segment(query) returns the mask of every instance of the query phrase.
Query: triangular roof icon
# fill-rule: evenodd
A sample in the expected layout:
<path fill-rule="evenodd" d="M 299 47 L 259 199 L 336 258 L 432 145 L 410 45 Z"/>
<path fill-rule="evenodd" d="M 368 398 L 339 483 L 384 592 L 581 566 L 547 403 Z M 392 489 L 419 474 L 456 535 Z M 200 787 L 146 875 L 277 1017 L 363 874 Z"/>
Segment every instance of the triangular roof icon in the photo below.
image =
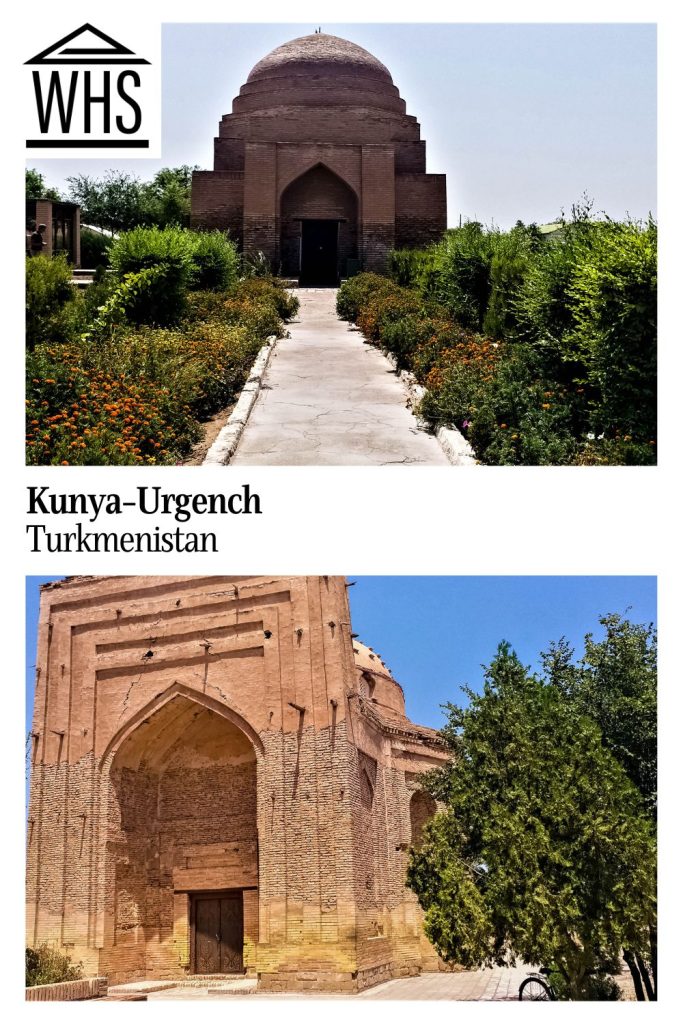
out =
<path fill-rule="evenodd" d="M 132 51 L 90 24 L 86 23 L 79 28 L 27 61 L 26 64 L 128 64 L 149 64 L 150 62 L 134 55 Z"/>

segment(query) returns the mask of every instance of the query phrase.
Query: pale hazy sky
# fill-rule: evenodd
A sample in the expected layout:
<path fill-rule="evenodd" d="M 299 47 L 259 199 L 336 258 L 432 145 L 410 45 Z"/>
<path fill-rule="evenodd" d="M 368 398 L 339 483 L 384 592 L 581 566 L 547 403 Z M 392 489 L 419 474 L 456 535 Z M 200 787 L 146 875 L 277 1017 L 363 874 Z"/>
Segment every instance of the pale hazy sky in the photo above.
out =
<path fill-rule="evenodd" d="M 417 117 L 427 144 L 428 171 L 448 174 L 449 225 L 456 225 L 460 216 L 508 227 L 518 219 L 541 223 L 553 220 L 586 192 L 594 198 L 596 209 L 618 219 L 628 214 L 639 219 L 656 212 L 656 30 L 654 25 L 468 25 L 322 24 L 323 31 L 348 38 L 371 51 L 387 66 L 411 113 Z M 227 112 L 252 66 L 269 50 L 318 26 L 294 24 L 235 25 L 173 24 L 163 29 L 163 161 L 123 160 L 115 165 L 148 178 L 161 166 L 187 163 L 212 168 L 212 145 L 220 117 Z M 31 160 L 51 184 L 63 188 L 66 176 L 80 172 L 100 175 L 113 161 Z"/>

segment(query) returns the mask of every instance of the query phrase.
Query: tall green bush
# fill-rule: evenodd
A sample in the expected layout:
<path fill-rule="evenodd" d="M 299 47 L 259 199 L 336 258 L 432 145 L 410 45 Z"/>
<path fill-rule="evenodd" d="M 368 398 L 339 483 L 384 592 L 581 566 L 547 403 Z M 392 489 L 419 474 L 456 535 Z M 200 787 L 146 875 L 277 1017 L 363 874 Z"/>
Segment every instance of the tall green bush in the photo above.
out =
<path fill-rule="evenodd" d="M 236 246 L 223 231 L 216 230 L 209 232 L 199 232 L 191 236 L 193 241 L 192 258 L 194 269 L 192 276 L 192 287 L 201 290 L 225 290 L 237 281 L 240 267 L 240 261 Z"/>
<path fill-rule="evenodd" d="M 81 266 L 87 269 L 95 269 L 100 266 L 109 266 L 109 251 L 112 241 L 111 237 L 105 235 L 100 232 L 84 227 L 81 232 Z"/>
<path fill-rule="evenodd" d="M 137 227 L 120 235 L 113 243 L 110 252 L 111 264 L 119 278 L 153 267 L 164 267 L 164 273 L 153 280 L 150 285 L 129 308 L 128 315 L 134 323 L 165 326 L 178 322 L 185 308 L 186 294 L 193 275 L 193 255 L 195 244 L 192 234 L 184 229 L 169 227 L 162 229 L 156 228 Z"/>
<path fill-rule="evenodd" d="M 43 254 L 26 259 L 26 337 L 28 348 L 45 341 L 62 341 L 68 337 L 74 328 L 74 320 L 77 320 L 80 307 L 76 305 L 78 298 L 70 283 L 72 274 L 65 255 L 61 254 L 52 258 Z"/>
<path fill-rule="evenodd" d="M 384 292 L 390 292 L 393 288 L 392 282 L 385 277 L 373 273 L 363 272 L 345 281 L 340 288 L 337 295 L 336 304 L 337 313 L 340 318 L 355 323 L 361 309 L 371 297 Z"/>
<path fill-rule="evenodd" d="M 595 389 L 598 397 L 593 420 L 595 433 L 626 434 L 644 441 L 654 438 L 656 433 L 657 353 L 657 228 L 651 221 L 645 230 L 631 223 L 608 223 L 595 232 L 590 249 L 584 249 L 575 267 L 569 293 L 573 308 L 574 329 L 572 339 L 586 368 L 587 383 Z"/>

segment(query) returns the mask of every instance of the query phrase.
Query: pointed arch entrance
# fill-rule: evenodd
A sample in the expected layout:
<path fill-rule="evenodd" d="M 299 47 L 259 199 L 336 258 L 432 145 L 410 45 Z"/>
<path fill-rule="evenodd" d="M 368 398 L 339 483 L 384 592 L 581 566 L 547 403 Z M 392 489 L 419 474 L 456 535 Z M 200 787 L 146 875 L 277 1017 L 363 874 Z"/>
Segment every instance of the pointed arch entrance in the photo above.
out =
<path fill-rule="evenodd" d="M 355 191 L 340 177 L 320 162 L 291 182 L 283 192 L 280 204 L 280 221 L 281 231 L 280 246 L 282 269 L 285 276 L 298 277 L 300 284 L 306 286 L 337 286 L 341 277 L 348 273 L 349 261 L 358 260 L 358 201 Z"/>
<path fill-rule="evenodd" d="M 105 909 L 103 960 L 111 979 L 195 973 L 240 973 L 253 966 L 254 947 L 258 939 L 258 847 L 257 776 L 261 754 L 246 723 L 240 728 L 239 716 L 197 693 L 197 700 L 182 688 L 138 718 L 132 729 L 121 732 L 107 759 L 108 806 L 105 866 L 113 904 Z"/>

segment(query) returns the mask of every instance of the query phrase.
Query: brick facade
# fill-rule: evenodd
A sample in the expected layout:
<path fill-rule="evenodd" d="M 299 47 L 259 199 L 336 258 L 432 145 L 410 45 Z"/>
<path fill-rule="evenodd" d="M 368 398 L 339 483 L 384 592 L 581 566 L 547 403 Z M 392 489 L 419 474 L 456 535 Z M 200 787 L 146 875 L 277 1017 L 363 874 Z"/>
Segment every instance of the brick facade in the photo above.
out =
<path fill-rule="evenodd" d="M 232 113 L 223 116 L 214 145 L 214 171 L 196 172 L 193 178 L 191 218 L 195 228 L 227 228 L 247 253 L 264 252 L 275 271 L 296 277 L 301 269 L 302 221 L 312 219 L 338 221 L 339 229 L 336 259 L 337 279 L 358 268 L 384 271 L 389 250 L 396 245 L 422 246 L 438 238 L 446 228 L 446 175 L 426 174 L 425 142 L 420 139 L 420 125 L 407 111 L 387 69 L 368 52 L 344 39 L 317 33 L 280 46 L 256 65 L 233 103 Z"/>
<path fill-rule="evenodd" d="M 446 756 L 436 733 L 407 721 L 402 690 L 376 655 L 352 638 L 345 581 L 339 577 L 78 577 L 43 587 L 39 630 L 28 837 L 27 943 L 55 942 L 90 974 L 106 975 L 111 983 L 142 979 L 171 979 L 202 972 L 193 948 L 192 908 L 199 893 L 238 895 L 243 917 L 242 968 L 268 990 L 356 991 L 375 982 L 437 966 L 435 954 L 424 938 L 416 898 L 404 887 L 407 852 L 433 808 L 420 789 L 420 775 Z"/>

